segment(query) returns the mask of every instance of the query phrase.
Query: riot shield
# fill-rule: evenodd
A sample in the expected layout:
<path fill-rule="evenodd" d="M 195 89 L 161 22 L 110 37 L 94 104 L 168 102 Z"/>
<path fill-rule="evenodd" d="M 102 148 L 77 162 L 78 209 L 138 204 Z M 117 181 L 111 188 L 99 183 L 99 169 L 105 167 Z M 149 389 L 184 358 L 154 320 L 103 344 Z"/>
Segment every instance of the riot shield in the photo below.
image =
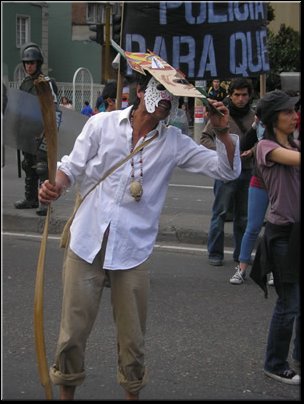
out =
<path fill-rule="evenodd" d="M 37 140 L 43 132 L 43 124 L 40 106 L 38 97 L 23 91 L 16 89 L 8 89 L 7 94 L 7 103 L 3 117 L 3 138 L 4 144 L 31 154 L 36 154 L 37 146 Z M 64 154 L 69 154 L 73 147 L 76 138 L 80 133 L 88 118 L 80 113 L 63 107 L 59 107 L 62 113 L 60 126 L 58 132 L 58 161 Z"/>

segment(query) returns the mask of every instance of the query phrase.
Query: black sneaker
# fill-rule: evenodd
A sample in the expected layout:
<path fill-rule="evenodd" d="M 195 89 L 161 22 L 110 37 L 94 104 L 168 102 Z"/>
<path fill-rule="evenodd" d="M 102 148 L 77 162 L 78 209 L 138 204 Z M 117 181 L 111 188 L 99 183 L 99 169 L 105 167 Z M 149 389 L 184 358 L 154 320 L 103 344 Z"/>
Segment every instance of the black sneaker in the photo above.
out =
<path fill-rule="evenodd" d="M 295 371 L 291 369 L 287 369 L 281 373 L 274 373 L 264 370 L 265 375 L 266 375 L 274 379 L 283 383 L 295 385 L 299 385 L 301 382 L 301 378 Z"/>
<path fill-rule="evenodd" d="M 223 264 L 223 260 L 219 258 L 215 257 L 209 257 L 209 259 L 208 260 L 210 265 L 215 266 L 222 266 Z"/>
<path fill-rule="evenodd" d="M 47 214 L 47 207 L 43 207 L 45 206 L 41 207 L 41 206 L 36 210 L 36 214 L 39 216 L 46 216 Z"/>

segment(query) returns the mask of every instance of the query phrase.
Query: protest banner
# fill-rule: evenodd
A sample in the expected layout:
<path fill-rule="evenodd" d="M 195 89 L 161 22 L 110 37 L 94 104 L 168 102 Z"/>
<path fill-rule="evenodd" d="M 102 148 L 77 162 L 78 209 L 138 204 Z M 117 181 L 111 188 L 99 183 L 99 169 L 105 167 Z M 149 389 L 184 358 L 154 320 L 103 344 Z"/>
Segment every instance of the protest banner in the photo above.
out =
<path fill-rule="evenodd" d="M 263 2 L 180 2 L 148 2 L 124 3 L 123 39 L 122 46 L 126 51 L 144 53 L 150 50 L 184 73 L 188 79 L 194 80 L 209 79 L 220 76 L 222 80 L 240 76 L 245 77 L 254 77 L 268 72 L 270 69 L 266 44 L 267 3 Z M 129 68 L 126 74 L 131 74 L 131 69 Z"/>

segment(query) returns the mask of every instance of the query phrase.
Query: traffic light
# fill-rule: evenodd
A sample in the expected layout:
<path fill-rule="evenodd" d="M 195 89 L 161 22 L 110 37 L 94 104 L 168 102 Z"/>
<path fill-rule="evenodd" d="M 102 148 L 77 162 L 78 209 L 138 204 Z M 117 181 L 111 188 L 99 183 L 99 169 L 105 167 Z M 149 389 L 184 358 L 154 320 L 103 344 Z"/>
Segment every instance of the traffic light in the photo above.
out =
<path fill-rule="evenodd" d="M 88 38 L 91 38 L 89 39 L 96 42 L 101 45 L 103 44 L 103 25 L 101 24 L 95 24 L 97 25 L 92 25 L 89 27 L 90 31 L 92 31 L 96 33 L 96 35 L 92 35 Z"/>
<path fill-rule="evenodd" d="M 115 13 L 112 17 L 112 37 L 113 41 L 120 45 L 120 43 L 121 37 L 120 39 L 121 33 L 121 16 L 119 15 L 115 15 Z"/>

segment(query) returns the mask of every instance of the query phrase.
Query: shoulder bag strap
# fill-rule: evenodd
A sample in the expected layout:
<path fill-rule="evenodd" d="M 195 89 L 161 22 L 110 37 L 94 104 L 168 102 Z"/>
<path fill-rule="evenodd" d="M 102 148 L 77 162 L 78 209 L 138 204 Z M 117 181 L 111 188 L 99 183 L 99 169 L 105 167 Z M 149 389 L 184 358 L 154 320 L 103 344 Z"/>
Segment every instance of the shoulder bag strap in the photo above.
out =
<path fill-rule="evenodd" d="M 78 192 L 77 194 L 73 213 L 67 221 L 63 229 L 60 241 L 60 247 L 65 248 L 68 244 L 70 227 L 79 208 L 81 204 L 88 195 L 104 180 L 116 170 L 125 163 L 137 153 L 141 150 L 151 142 L 159 135 L 157 131 L 153 136 L 141 144 L 136 148 L 129 155 L 109 169 L 95 185 L 81 198 L 80 194 Z"/>
<path fill-rule="evenodd" d="M 108 170 L 96 184 L 83 196 L 82 201 L 86 198 L 88 194 L 92 192 L 96 187 L 110 175 L 129 160 L 131 158 L 150 143 L 158 136 L 158 132 L 156 132 L 152 137 L 145 141 L 136 148 L 126 157 L 120 161 Z"/>

